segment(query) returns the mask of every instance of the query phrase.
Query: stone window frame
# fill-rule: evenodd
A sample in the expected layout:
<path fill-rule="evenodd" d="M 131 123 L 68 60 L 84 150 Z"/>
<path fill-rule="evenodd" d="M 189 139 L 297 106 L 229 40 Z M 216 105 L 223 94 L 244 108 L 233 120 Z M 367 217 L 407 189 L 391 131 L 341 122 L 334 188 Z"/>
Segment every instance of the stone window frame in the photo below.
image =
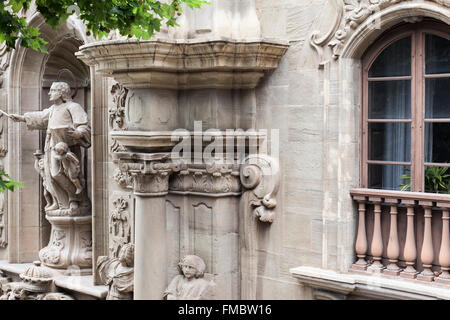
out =
<path fill-rule="evenodd" d="M 414 24 L 403 24 L 393 28 L 382 34 L 367 50 L 363 55 L 361 60 L 362 64 L 361 125 L 360 139 L 361 143 L 361 154 L 360 173 L 361 179 L 360 183 L 362 188 L 369 188 L 369 164 L 383 164 L 387 165 L 392 164 L 410 166 L 411 170 L 411 186 L 410 191 L 417 192 L 424 192 L 425 186 L 425 181 L 424 170 L 418 170 L 429 166 L 450 167 L 450 163 L 425 163 L 425 123 L 430 121 L 425 121 L 425 78 L 450 77 L 450 73 L 435 75 L 431 76 L 425 74 L 425 34 L 431 34 L 450 40 L 450 26 L 444 23 L 435 21 L 425 21 Z M 411 35 L 411 45 L 412 49 L 411 56 L 411 77 L 386 77 L 382 80 L 403 80 L 411 79 L 411 120 L 407 123 L 411 123 L 411 158 L 409 162 L 368 160 L 369 151 L 368 116 L 369 94 L 368 96 L 369 84 L 369 71 L 372 65 L 380 54 L 393 43 Z M 450 118 L 439 119 L 439 122 L 450 122 Z M 399 120 L 389 119 L 389 122 L 405 122 L 405 120 Z"/>

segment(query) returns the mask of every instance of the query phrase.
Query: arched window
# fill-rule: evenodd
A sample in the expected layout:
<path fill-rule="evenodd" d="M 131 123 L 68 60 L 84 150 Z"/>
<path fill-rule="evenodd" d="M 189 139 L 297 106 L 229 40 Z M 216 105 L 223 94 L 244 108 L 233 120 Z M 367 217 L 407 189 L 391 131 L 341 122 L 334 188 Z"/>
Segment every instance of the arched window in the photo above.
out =
<path fill-rule="evenodd" d="M 403 25 L 390 31 L 380 39 L 368 50 L 363 58 L 362 149 L 362 186 L 368 188 L 433 192 L 450 192 L 450 26 L 433 22 L 424 23 Z"/>

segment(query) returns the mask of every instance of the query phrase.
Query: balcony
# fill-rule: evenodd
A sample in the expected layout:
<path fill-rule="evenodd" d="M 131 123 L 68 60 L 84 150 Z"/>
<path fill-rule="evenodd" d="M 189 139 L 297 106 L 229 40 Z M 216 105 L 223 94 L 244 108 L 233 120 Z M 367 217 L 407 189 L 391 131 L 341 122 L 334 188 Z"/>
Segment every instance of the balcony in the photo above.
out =
<path fill-rule="evenodd" d="M 355 245 L 357 260 L 351 267 L 350 273 L 375 274 L 388 278 L 407 279 L 417 283 L 450 288 L 450 246 L 449 225 L 450 195 L 366 189 L 353 189 L 349 192 L 358 206 L 358 220 L 357 235 Z"/>

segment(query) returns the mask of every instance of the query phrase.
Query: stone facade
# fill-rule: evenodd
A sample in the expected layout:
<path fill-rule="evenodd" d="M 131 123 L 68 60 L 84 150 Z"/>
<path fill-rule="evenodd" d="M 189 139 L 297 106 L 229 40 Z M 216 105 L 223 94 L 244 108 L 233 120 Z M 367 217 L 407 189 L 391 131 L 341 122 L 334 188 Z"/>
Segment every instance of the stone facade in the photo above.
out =
<path fill-rule="evenodd" d="M 379 281 L 377 293 L 371 292 L 371 279 L 347 274 L 356 258 L 357 211 L 349 190 L 360 186 L 361 56 L 383 32 L 400 23 L 414 23 L 426 16 L 450 25 L 450 2 L 443 0 L 254 0 L 236 1 L 212 0 L 212 4 L 199 11 L 186 10 L 177 29 L 162 30 L 154 40 L 139 43 L 112 35 L 100 42 L 85 35 L 84 26 L 73 16 L 55 32 L 32 9 L 26 14 L 29 23 L 40 28 L 50 47 L 48 55 L 22 48 L 9 53 L 1 50 L 1 72 L 0 104 L 3 111 L 19 114 L 42 110 L 50 105 L 45 96 L 58 71 L 68 64 L 77 79 L 79 89 L 76 99 L 89 115 L 92 131 L 92 148 L 83 153 L 88 194 L 92 203 L 92 262 L 116 261 L 123 246 L 134 244 L 134 299 L 162 299 L 166 288 L 179 273 L 178 263 L 184 256 L 195 255 L 205 262 L 204 278 L 215 283 L 215 299 L 329 299 L 358 298 L 357 291 L 370 298 L 449 298 L 447 289 L 432 289 L 400 284 L 394 289 Z M 7 172 L 26 186 L 22 191 L 6 194 L 0 205 L 0 269 L 15 281 L 21 281 L 11 265 L 30 263 L 39 258 L 39 251 L 50 242 L 50 225 L 44 215 L 45 200 L 39 177 L 34 168 L 33 152 L 44 147 L 43 137 L 1 117 L 0 157 Z M 222 164 L 226 152 L 215 152 L 215 162 L 188 163 L 169 154 L 180 141 L 189 142 L 189 151 L 193 150 L 198 134 L 198 120 L 203 132 L 208 132 L 217 143 L 217 131 L 235 130 L 231 141 L 246 140 L 242 164 Z M 54 275 L 54 287 L 78 292 L 77 298 L 105 298 L 112 285 L 99 276 L 96 263 L 88 281 L 74 284 L 64 271 Z M 264 156 L 257 156 L 255 150 L 263 150 L 267 142 L 270 147 Z M 207 150 L 209 142 L 200 141 L 200 151 Z M 249 162 L 252 158 L 260 160 L 256 164 Z M 178 129 L 175 141 L 172 132 Z"/>

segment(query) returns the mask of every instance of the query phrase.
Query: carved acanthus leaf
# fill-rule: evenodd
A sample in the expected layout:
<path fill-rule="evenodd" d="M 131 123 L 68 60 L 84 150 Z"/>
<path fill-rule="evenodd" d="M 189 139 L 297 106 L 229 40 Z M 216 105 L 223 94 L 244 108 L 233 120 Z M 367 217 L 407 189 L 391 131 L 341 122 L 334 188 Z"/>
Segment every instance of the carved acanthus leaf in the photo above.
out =
<path fill-rule="evenodd" d="M 245 159 L 245 163 L 241 167 L 240 175 L 242 186 L 250 192 L 251 192 L 248 205 L 253 209 L 253 214 L 263 222 L 273 222 L 275 214 L 274 210 L 277 204 L 276 197 L 279 187 L 279 168 L 278 161 L 271 157 L 264 155 L 251 155 Z"/>
<path fill-rule="evenodd" d="M 217 194 L 237 194 L 241 192 L 241 187 L 239 179 L 239 167 L 237 164 L 215 163 L 209 163 L 201 167 L 197 165 L 188 165 L 177 174 L 174 175 L 170 182 L 170 191 L 188 193 Z"/>

